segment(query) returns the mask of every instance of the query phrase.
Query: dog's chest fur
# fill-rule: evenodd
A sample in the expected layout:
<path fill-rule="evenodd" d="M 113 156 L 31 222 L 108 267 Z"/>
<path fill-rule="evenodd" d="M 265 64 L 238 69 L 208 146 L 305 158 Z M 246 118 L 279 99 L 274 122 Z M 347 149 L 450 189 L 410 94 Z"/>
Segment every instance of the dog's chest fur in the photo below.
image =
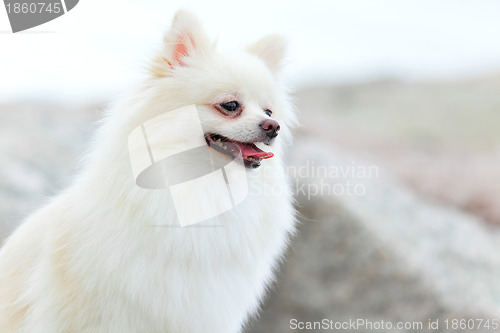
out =
<path fill-rule="evenodd" d="M 46 329 L 58 332 L 69 323 L 76 326 L 68 327 L 69 331 L 108 332 L 205 332 L 238 332 L 249 317 L 257 311 L 266 287 L 273 279 L 273 271 L 293 229 L 294 219 L 290 197 L 285 193 L 279 196 L 272 195 L 269 186 L 288 188 L 285 179 L 277 169 L 271 183 L 257 177 L 249 177 L 249 187 L 257 180 L 262 191 L 255 195 L 251 193 L 239 206 L 214 220 L 184 229 L 171 224 L 154 226 L 174 217 L 175 212 L 165 191 L 148 191 L 136 188 L 123 188 L 129 181 L 116 177 L 113 185 L 102 188 L 96 180 L 90 187 L 87 180 L 82 187 L 77 186 L 47 209 L 57 210 L 61 220 L 52 230 L 45 260 L 52 263 L 48 268 L 51 272 L 37 283 L 45 295 L 32 295 L 34 301 L 46 303 L 48 312 L 39 316 L 51 318 Z M 197 209 L 203 209 L 203 203 L 197 203 Z M 87 202 L 76 210 L 83 200 Z"/>

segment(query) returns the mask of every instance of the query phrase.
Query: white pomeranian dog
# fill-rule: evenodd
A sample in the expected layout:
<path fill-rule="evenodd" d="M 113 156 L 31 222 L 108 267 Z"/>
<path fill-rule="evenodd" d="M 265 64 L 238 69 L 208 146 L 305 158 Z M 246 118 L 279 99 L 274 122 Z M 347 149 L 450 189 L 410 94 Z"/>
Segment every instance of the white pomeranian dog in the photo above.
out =
<path fill-rule="evenodd" d="M 240 332 L 249 318 L 257 312 L 290 236 L 294 232 L 295 214 L 283 162 L 284 147 L 291 142 L 291 129 L 296 123 L 289 99 L 279 78 L 285 43 L 280 36 L 268 36 L 241 52 L 219 53 L 205 34 L 198 20 L 189 12 L 179 11 L 151 65 L 146 79 L 127 98 L 110 108 L 87 155 L 83 170 L 70 187 L 30 217 L 9 237 L 0 252 L 0 332 L 5 333 L 113 333 Z M 181 156 L 194 142 L 198 153 L 171 165 L 165 164 L 146 178 L 141 176 L 164 157 Z M 140 157 L 141 140 L 134 142 L 136 133 L 144 133 L 147 154 Z M 164 116 L 162 126 L 150 121 Z M 182 173 L 173 183 L 168 175 Z M 204 174 L 193 177 L 191 170 Z M 213 172 L 205 171 L 208 164 Z M 151 163 L 143 159 L 151 156 Z"/>

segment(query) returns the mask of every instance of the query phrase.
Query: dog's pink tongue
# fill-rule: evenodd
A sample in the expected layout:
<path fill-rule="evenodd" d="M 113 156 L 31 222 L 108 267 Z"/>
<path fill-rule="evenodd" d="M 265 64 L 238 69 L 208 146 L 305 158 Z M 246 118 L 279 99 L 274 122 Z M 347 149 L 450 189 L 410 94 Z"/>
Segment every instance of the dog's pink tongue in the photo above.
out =
<path fill-rule="evenodd" d="M 259 159 L 265 159 L 273 157 L 275 155 L 271 152 L 266 152 L 260 149 L 256 146 L 253 144 L 246 144 L 238 142 L 235 142 L 239 147 L 243 156 L 246 157 L 251 157 Z"/>

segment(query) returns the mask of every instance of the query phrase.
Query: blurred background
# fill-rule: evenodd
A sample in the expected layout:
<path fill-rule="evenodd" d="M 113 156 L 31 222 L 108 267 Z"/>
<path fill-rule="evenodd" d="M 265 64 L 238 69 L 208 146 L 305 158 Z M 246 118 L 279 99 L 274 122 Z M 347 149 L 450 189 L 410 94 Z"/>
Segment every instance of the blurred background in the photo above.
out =
<path fill-rule="evenodd" d="M 423 331 L 496 331 L 478 324 L 455 329 L 445 327 L 445 319 L 500 319 L 500 156 L 500 1 L 489 0 L 398 1 L 394 0 L 294 1 L 263 1 L 235 2 L 225 1 L 83 0 L 68 14 L 28 31 L 11 34 L 6 12 L 0 9 L 0 237 L 4 239 L 25 217 L 67 185 L 107 103 L 139 81 L 144 67 L 178 8 L 187 8 L 197 13 L 210 35 L 218 37 L 221 48 L 240 48 L 271 32 L 281 33 L 289 39 L 288 65 L 285 75 L 292 88 L 302 126 L 296 132 L 296 140 L 289 153 L 289 174 L 295 187 L 300 218 L 299 230 L 262 312 L 249 326 L 246 332 L 289 332 L 292 318 L 300 322 L 319 321 L 325 318 L 340 322 L 362 318 L 376 322 L 423 322 Z M 429 329 L 428 321 L 440 320 L 438 329 Z M 394 327 L 390 332 L 410 332 L 416 329 Z"/>

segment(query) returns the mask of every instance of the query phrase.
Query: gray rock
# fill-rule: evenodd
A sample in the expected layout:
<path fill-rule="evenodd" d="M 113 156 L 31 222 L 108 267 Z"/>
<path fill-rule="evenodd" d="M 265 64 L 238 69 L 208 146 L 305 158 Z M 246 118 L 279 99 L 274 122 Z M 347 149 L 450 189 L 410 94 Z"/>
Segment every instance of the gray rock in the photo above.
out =
<path fill-rule="evenodd" d="M 390 332 L 437 331 L 429 329 L 429 321 L 440 321 L 438 332 L 492 332 L 485 328 L 467 329 L 446 329 L 445 320 L 460 319 L 500 319 L 500 284 L 497 277 L 500 273 L 500 235 L 498 230 L 487 226 L 476 218 L 451 208 L 429 202 L 402 188 L 381 170 L 374 178 L 350 177 L 317 178 L 313 177 L 300 178 L 296 184 L 318 184 L 321 179 L 332 187 L 339 184 L 346 185 L 348 181 L 362 185 L 367 191 L 362 195 L 317 195 L 308 197 L 301 192 L 298 201 L 300 216 L 300 231 L 293 243 L 289 254 L 278 277 L 276 290 L 272 293 L 259 319 L 250 326 L 247 332 L 292 332 L 289 320 L 320 321 L 325 318 L 338 322 L 361 319 L 377 322 L 385 321 L 395 325 L 399 322 L 422 323 L 422 329 L 394 329 Z M 309 164 L 319 169 L 320 166 L 353 167 L 352 158 L 320 145 L 317 141 L 301 137 L 299 146 L 295 146 L 291 164 L 297 167 Z M 368 167 L 358 157 L 356 167 Z M 364 327 L 357 331 L 373 331 Z"/>

